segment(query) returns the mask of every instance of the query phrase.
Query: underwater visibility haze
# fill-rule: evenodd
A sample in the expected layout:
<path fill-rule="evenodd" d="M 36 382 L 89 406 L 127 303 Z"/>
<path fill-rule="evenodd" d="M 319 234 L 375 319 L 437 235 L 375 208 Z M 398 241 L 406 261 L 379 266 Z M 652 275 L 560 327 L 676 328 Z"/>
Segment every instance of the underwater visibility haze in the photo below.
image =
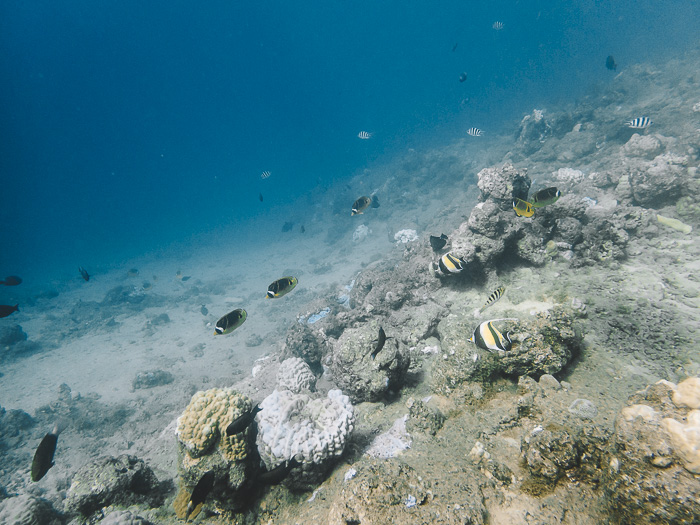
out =
<path fill-rule="evenodd" d="M 334 523 L 525 523 L 533 516 L 541 523 L 694 523 L 700 521 L 700 385 L 698 256 L 700 121 L 700 4 L 691 0 L 575 1 L 322 2 L 318 3 L 6 1 L 0 5 L 0 447 L 0 523 Z"/>

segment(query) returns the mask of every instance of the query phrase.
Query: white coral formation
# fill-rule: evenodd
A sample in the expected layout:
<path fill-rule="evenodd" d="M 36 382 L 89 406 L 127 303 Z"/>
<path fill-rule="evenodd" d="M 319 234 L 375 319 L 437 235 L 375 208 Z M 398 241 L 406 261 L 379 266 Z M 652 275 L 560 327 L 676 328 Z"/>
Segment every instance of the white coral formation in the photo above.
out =
<path fill-rule="evenodd" d="M 664 148 L 662 143 L 656 136 L 650 135 L 640 135 L 635 132 L 626 144 L 621 147 L 621 152 L 628 157 L 640 157 L 650 159 L 652 159 L 662 152 Z"/>
<path fill-rule="evenodd" d="M 280 390 L 288 390 L 295 393 L 299 393 L 303 391 L 312 391 L 316 383 L 316 377 L 307 363 L 302 359 L 297 357 L 293 357 L 285 360 L 280 364 L 280 368 L 277 375 L 277 380 Z"/>
<path fill-rule="evenodd" d="M 364 240 L 371 232 L 371 231 L 365 224 L 360 224 L 353 233 L 352 238 L 354 242 L 359 242 Z"/>
<path fill-rule="evenodd" d="M 320 464 L 342 454 L 347 440 L 354 427 L 354 417 L 353 408 L 348 397 L 339 390 L 330 390 L 326 398 L 314 399 L 305 394 L 298 394 L 285 390 L 276 390 L 260 403 L 261 412 L 257 414 L 258 430 L 257 444 L 260 456 L 269 468 L 293 457 L 304 463 Z"/>
<path fill-rule="evenodd" d="M 686 418 L 686 422 L 683 423 L 671 418 L 665 418 L 662 423 L 663 427 L 669 434 L 671 438 L 671 443 L 676 453 L 680 456 L 684 463 L 684 467 L 693 474 L 700 475 L 700 410 L 691 410 Z"/>
<path fill-rule="evenodd" d="M 674 393 L 672 397 L 673 402 L 679 407 L 686 406 L 693 409 L 700 409 L 700 377 L 690 377 L 678 384 L 674 389 Z"/>
<path fill-rule="evenodd" d="M 560 183 L 568 185 L 572 185 L 580 183 L 584 178 L 584 173 L 581 171 L 566 167 L 567 168 L 561 168 L 552 174 Z"/>
<path fill-rule="evenodd" d="M 410 229 L 404 229 L 397 232 L 394 236 L 395 241 L 405 244 L 411 242 L 415 241 L 419 238 L 416 230 Z"/>

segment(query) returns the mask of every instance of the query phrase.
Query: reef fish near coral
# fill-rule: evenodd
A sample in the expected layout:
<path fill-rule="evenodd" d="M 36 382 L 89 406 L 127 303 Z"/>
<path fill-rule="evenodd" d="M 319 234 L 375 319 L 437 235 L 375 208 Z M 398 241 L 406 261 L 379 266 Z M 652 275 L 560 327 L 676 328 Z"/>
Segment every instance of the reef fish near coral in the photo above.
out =
<path fill-rule="evenodd" d="M 373 341 L 377 343 L 375 348 L 370 355 L 372 359 L 375 359 L 377 355 L 383 348 L 387 338 L 386 334 L 382 326 L 379 329 L 378 339 Z"/>
<path fill-rule="evenodd" d="M 534 216 L 534 209 L 532 204 L 519 198 L 513 199 L 513 208 L 516 214 L 520 217 L 524 217 L 528 218 Z"/>
<path fill-rule="evenodd" d="M 22 279 L 20 277 L 16 276 L 7 276 L 4 281 L 0 281 L 0 285 L 11 286 L 16 286 L 22 283 Z"/>
<path fill-rule="evenodd" d="M 52 431 L 46 434 L 37 448 L 32 462 L 31 473 L 32 482 L 36 482 L 42 479 L 54 464 L 53 460 L 57 444 L 57 440 L 60 433 L 63 429 L 63 425 L 56 423 Z"/>
<path fill-rule="evenodd" d="M 505 291 L 505 286 L 500 286 L 490 294 L 487 300 L 484 304 L 480 309 L 480 312 L 487 308 L 496 302 L 501 298 Z"/>
<path fill-rule="evenodd" d="M 448 238 L 445 234 L 441 234 L 439 237 L 430 235 L 429 240 L 432 250 L 436 252 L 442 249 L 446 245 Z"/>
<path fill-rule="evenodd" d="M 243 324 L 247 317 L 247 312 L 242 309 L 236 309 L 219 319 L 216 324 L 214 335 L 219 335 L 228 334 Z"/>
<path fill-rule="evenodd" d="M 538 191 L 531 196 L 530 201 L 533 208 L 539 208 L 553 204 L 558 200 L 562 193 L 555 187 L 549 187 Z"/>
<path fill-rule="evenodd" d="M 635 129 L 644 129 L 650 126 L 653 122 L 647 117 L 639 117 L 629 121 L 625 124 L 630 128 Z"/>
<path fill-rule="evenodd" d="M 451 253 L 447 253 L 440 258 L 438 262 L 438 266 L 441 272 L 446 275 L 454 274 L 462 272 L 466 267 L 466 263 L 463 259 L 455 257 Z"/>
<path fill-rule="evenodd" d="M 266 296 L 269 299 L 282 297 L 294 289 L 298 283 L 297 277 L 284 277 L 275 281 L 268 286 L 268 290 Z"/>
<path fill-rule="evenodd" d="M 379 208 L 379 203 L 376 196 L 371 197 L 363 196 L 356 200 L 353 204 L 351 211 L 351 216 L 362 214 L 371 204 L 373 208 Z"/>
<path fill-rule="evenodd" d="M 299 461 L 294 458 L 285 461 L 271 470 L 262 473 L 257 477 L 258 482 L 264 485 L 276 485 L 283 481 L 289 474 L 292 469 L 302 465 Z"/>
<path fill-rule="evenodd" d="M 231 436 L 239 433 L 243 431 L 251 424 L 254 419 L 256 414 L 262 410 L 257 403 L 251 410 L 245 412 L 238 417 L 231 423 L 227 427 L 225 432 L 227 436 Z"/>
<path fill-rule="evenodd" d="M 2 318 L 6 317 L 10 315 L 15 311 L 19 311 L 18 304 L 17 304 L 13 306 L 9 305 L 0 305 L 0 318 Z"/>
<path fill-rule="evenodd" d="M 493 326 L 493 323 L 499 321 L 507 319 L 495 319 L 483 322 L 474 330 L 473 337 L 469 340 L 474 343 L 480 348 L 490 351 L 495 351 L 500 350 L 507 351 L 511 349 L 512 343 L 508 332 L 504 335 Z"/>
<path fill-rule="evenodd" d="M 206 499 L 206 498 L 213 488 L 215 480 L 215 475 L 213 471 L 207 471 L 198 481 L 190 497 L 185 516 L 185 523 L 189 520 L 190 514 L 194 518 L 198 515 Z"/>

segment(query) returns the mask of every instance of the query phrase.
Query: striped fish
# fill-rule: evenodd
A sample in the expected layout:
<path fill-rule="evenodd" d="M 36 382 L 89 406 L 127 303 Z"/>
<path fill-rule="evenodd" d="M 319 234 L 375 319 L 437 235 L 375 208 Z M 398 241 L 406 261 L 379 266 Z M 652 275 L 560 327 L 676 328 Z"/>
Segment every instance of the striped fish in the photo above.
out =
<path fill-rule="evenodd" d="M 498 21 L 497 21 L 493 23 L 492 27 L 493 29 L 498 31 L 503 29 L 504 25 L 502 22 Z"/>
<path fill-rule="evenodd" d="M 647 117 L 639 117 L 627 122 L 626 124 L 629 128 L 636 129 L 644 129 L 650 126 L 653 122 Z"/>
<path fill-rule="evenodd" d="M 490 294 L 487 300 L 484 304 L 480 309 L 480 312 L 487 308 L 496 302 L 501 298 L 505 291 L 505 286 L 500 286 L 494 291 Z"/>
<path fill-rule="evenodd" d="M 263 171 L 261 174 L 261 179 L 264 180 L 270 177 L 271 173 L 270 171 Z"/>
<path fill-rule="evenodd" d="M 462 259 L 456 257 L 450 253 L 447 253 L 440 258 L 438 262 L 438 266 L 441 272 L 446 275 L 454 274 L 462 272 L 466 266 L 466 262 Z"/>
<path fill-rule="evenodd" d="M 471 136 L 476 137 L 480 136 L 484 133 L 481 129 L 474 127 L 467 129 L 466 133 Z"/>
<path fill-rule="evenodd" d="M 493 326 L 494 322 L 506 320 L 518 320 L 516 319 L 492 319 L 494 320 L 485 321 L 477 326 L 470 341 L 474 343 L 480 348 L 490 351 L 499 351 L 497 350 L 509 351 L 513 345 L 508 332 L 504 335 Z"/>
<path fill-rule="evenodd" d="M 358 134 L 358 138 L 365 140 L 371 138 L 372 134 L 365 131 L 360 131 Z"/>

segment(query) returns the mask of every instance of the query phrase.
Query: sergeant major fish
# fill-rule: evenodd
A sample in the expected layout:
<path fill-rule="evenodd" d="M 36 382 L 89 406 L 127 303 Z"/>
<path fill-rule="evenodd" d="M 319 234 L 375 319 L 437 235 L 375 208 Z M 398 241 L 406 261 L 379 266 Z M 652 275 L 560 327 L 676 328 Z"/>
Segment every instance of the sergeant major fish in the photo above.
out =
<path fill-rule="evenodd" d="M 644 129 L 648 127 L 653 123 L 650 118 L 646 117 L 639 117 L 629 121 L 625 123 L 629 128 L 636 129 Z"/>
<path fill-rule="evenodd" d="M 247 317 L 247 312 L 242 309 L 236 309 L 222 317 L 216 322 L 214 335 L 223 335 L 231 332 L 242 325 L 245 321 Z"/>
<path fill-rule="evenodd" d="M 365 131 L 360 131 L 358 134 L 358 138 L 365 140 L 370 139 L 372 135 L 373 134 Z"/>
<path fill-rule="evenodd" d="M 470 128 L 466 131 L 467 134 L 474 137 L 478 137 L 482 135 L 484 133 L 481 129 L 474 127 Z"/>
<path fill-rule="evenodd" d="M 269 299 L 282 297 L 294 289 L 298 283 L 297 277 L 284 277 L 275 281 L 268 286 L 268 290 L 266 296 Z"/>
<path fill-rule="evenodd" d="M 501 298 L 505 291 L 505 286 L 500 286 L 490 294 L 487 300 L 484 304 L 480 309 L 480 312 L 487 308 L 496 302 Z"/>

